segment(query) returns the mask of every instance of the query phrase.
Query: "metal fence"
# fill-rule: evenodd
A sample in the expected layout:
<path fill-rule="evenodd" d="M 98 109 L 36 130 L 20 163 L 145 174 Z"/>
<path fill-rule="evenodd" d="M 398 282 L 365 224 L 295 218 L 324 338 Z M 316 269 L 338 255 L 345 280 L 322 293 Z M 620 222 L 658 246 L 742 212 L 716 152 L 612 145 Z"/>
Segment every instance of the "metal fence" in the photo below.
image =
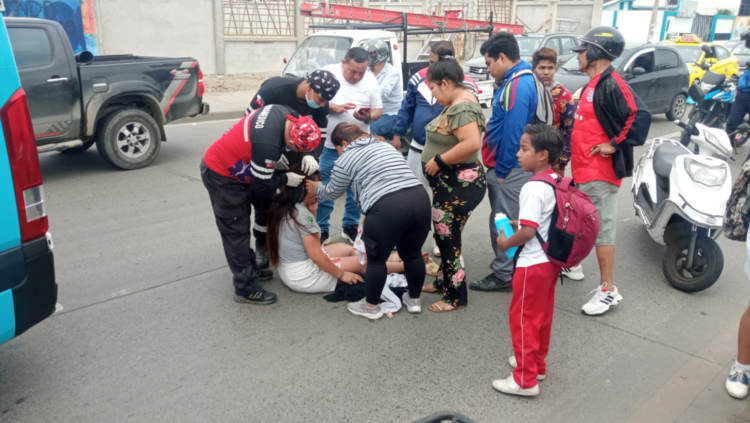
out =
<path fill-rule="evenodd" d="M 223 0 L 224 35 L 233 36 L 296 37 L 295 25 L 299 13 L 296 9 L 294 0 Z"/>
<path fill-rule="evenodd" d="M 490 12 L 493 12 L 493 22 L 506 23 L 511 23 L 511 1 L 507 0 L 477 0 L 477 11 L 478 19 L 483 20 L 488 19 Z"/>

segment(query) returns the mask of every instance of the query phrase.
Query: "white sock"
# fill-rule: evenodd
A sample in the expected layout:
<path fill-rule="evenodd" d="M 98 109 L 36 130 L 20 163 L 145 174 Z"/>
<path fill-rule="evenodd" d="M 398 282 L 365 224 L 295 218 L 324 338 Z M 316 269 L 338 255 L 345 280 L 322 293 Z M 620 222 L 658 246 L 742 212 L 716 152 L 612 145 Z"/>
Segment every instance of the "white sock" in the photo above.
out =
<path fill-rule="evenodd" d="M 739 371 L 750 372 L 750 364 L 742 364 L 738 362 L 740 361 L 735 361 L 735 364 L 733 365 L 733 369 Z"/>

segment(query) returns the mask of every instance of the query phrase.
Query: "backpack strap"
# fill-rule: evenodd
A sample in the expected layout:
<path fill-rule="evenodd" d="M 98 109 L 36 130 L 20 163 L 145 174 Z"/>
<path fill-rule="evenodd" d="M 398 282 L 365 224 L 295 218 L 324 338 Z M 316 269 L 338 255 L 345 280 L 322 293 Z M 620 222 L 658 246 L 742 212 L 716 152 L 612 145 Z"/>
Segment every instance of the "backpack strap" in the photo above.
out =
<path fill-rule="evenodd" d="M 571 186 L 572 178 L 566 177 L 562 178 L 562 181 L 559 181 L 549 174 L 545 173 L 540 173 L 533 176 L 528 181 L 538 181 L 543 182 L 551 186 L 555 192 L 558 188 L 566 190 Z M 550 226 L 555 225 L 559 217 L 559 211 L 557 205 L 553 209 L 550 222 Z M 535 233 L 535 237 L 540 243 L 542 245 L 546 243 L 537 230 Z"/>

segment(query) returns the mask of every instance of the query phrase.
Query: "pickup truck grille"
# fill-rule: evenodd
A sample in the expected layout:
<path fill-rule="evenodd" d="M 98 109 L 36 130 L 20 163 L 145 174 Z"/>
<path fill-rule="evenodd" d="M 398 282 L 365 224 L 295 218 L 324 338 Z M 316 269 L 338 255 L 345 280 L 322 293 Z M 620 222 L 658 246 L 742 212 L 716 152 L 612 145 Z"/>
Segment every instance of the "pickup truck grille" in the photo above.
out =
<path fill-rule="evenodd" d="M 471 67 L 470 65 L 469 69 L 469 73 L 473 74 L 484 75 L 487 73 L 487 68 L 485 67 Z"/>

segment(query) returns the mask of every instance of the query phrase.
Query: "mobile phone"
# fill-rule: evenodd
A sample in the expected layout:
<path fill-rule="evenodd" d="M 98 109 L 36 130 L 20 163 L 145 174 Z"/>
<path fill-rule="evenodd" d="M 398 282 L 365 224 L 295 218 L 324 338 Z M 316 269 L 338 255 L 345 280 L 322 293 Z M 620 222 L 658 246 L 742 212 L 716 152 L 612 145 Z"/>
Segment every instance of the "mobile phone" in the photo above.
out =
<path fill-rule="evenodd" d="M 359 109 L 361 113 L 370 112 L 371 110 L 371 108 L 369 107 L 363 107 Z"/>

